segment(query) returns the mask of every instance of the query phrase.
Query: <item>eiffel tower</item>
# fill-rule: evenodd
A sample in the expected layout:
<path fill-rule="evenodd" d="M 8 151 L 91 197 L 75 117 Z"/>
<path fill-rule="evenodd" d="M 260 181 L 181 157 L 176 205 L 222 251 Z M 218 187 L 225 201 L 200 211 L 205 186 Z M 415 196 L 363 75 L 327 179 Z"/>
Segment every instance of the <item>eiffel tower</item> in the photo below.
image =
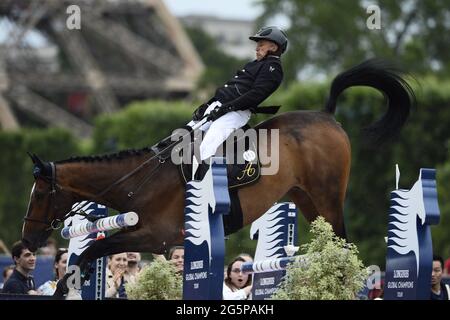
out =
<path fill-rule="evenodd" d="M 203 64 L 177 19 L 172 16 L 161 0 L 0 0 L 0 123 L 3 130 L 13 130 L 26 125 L 66 127 L 79 137 L 89 137 L 92 132 L 91 120 L 98 114 L 115 112 L 128 102 L 139 99 L 184 97 L 190 93 L 203 69 Z M 69 28 L 68 20 L 73 12 L 67 8 L 75 4 L 79 10 L 80 29 Z"/>

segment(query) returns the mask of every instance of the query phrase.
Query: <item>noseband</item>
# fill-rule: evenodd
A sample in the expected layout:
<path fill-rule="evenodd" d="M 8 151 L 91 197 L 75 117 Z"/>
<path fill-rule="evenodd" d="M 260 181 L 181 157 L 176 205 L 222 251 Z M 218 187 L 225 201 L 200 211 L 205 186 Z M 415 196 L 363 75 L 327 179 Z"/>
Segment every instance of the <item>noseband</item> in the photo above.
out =
<path fill-rule="evenodd" d="M 123 182 L 142 169 L 150 164 L 153 159 L 158 159 L 158 165 L 149 172 L 137 185 L 133 191 L 127 193 L 128 198 L 132 198 L 141 188 L 147 182 L 152 179 L 162 164 L 164 164 L 166 159 L 161 155 L 172 147 L 178 142 L 174 142 L 173 144 L 170 144 L 161 150 L 154 149 L 155 146 L 151 147 L 155 154 L 140 165 L 127 174 L 123 176 L 110 185 L 105 189 L 93 197 L 94 200 L 99 198 L 108 192 L 114 187 Z M 24 221 L 34 222 L 43 224 L 47 226 L 46 231 L 58 229 L 60 228 L 62 223 L 68 218 L 77 214 L 90 218 L 81 208 L 83 204 L 81 201 L 75 208 L 73 208 L 61 219 L 54 217 L 51 221 L 47 219 L 44 220 L 32 218 L 25 216 Z M 64 189 L 56 183 L 56 168 L 54 162 L 49 162 L 51 170 L 51 177 L 42 174 L 40 167 L 35 167 L 33 174 L 36 179 L 40 178 L 51 184 L 51 190 L 49 191 L 50 197 L 50 204 L 55 201 L 56 193 Z M 55 203 L 52 208 L 56 215 L 58 209 Z"/>

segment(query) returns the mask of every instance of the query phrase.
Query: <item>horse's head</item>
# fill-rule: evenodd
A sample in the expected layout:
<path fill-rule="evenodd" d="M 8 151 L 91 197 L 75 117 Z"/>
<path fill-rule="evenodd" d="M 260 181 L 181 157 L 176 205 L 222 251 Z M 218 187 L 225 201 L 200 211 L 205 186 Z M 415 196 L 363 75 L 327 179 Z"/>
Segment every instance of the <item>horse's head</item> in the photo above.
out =
<path fill-rule="evenodd" d="M 30 199 L 22 230 L 22 235 L 23 241 L 32 252 L 43 246 L 54 229 L 58 228 L 65 214 L 70 211 L 73 200 L 71 195 L 67 192 L 63 192 L 62 188 L 58 185 L 56 175 L 56 166 L 51 162 L 44 162 L 35 155 L 29 154 L 34 164 L 33 173 L 35 181 L 31 191 Z"/>

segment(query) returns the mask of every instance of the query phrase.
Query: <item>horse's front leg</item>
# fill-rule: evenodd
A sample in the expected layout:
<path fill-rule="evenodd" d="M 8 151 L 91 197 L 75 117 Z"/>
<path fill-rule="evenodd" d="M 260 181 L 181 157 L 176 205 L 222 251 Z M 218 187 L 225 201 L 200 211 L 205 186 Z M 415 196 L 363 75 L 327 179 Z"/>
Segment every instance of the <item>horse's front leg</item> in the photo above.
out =
<path fill-rule="evenodd" d="M 109 237 L 96 241 L 83 252 L 79 257 L 75 265 L 79 267 L 80 284 L 83 284 L 89 277 L 91 265 L 97 259 L 102 257 L 124 252 L 156 252 L 161 250 L 155 250 L 154 239 L 140 229 L 132 231 L 131 230 L 118 232 Z M 71 276 L 77 276 L 76 269 L 74 271 L 65 275 L 58 283 L 54 296 L 57 297 L 61 297 L 68 294 L 70 288 L 74 288 L 74 283 L 79 282 Z"/>
<path fill-rule="evenodd" d="M 66 295 L 70 292 L 73 294 L 79 290 L 80 290 L 85 281 L 89 280 L 90 275 L 92 272 L 92 265 L 97 259 L 106 255 L 103 251 L 105 239 L 102 239 L 95 242 L 84 251 L 78 258 L 75 264 L 71 266 L 71 267 L 61 280 L 57 282 L 57 287 L 53 296 L 61 298 Z"/>

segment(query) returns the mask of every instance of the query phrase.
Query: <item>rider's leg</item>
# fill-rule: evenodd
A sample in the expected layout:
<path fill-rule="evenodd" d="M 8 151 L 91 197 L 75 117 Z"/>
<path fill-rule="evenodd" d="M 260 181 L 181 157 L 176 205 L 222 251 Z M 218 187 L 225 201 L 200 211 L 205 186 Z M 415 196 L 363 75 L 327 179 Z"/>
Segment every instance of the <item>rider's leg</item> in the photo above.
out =
<path fill-rule="evenodd" d="M 195 178 L 197 180 L 201 180 L 209 168 L 209 163 L 208 159 L 216 153 L 217 149 L 228 137 L 233 131 L 242 127 L 247 124 L 251 117 L 251 113 L 248 109 L 244 111 L 237 111 L 229 112 L 213 122 L 208 122 L 199 128 L 206 133 L 200 146 L 200 158 L 199 165 Z M 209 106 L 205 112 L 206 115 L 216 108 L 222 105 L 219 101 L 215 101 Z M 191 121 L 188 125 L 192 127 L 195 122 Z"/>
<path fill-rule="evenodd" d="M 194 180 L 201 180 L 200 177 L 202 178 L 208 169 L 206 165 L 202 165 L 202 162 L 199 157 L 196 157 L 195 153 L 192 160 L 192 176 Z M 217 107 L 220 107 L 222 104 L 218 101 L 214 101 L 214 102 L 210 104 L 208 108 L 205 111 L 204 116 L 208 115 L 209 113 Z M 198 129 L 204 132 L 208 130 L 211 125 L 211 121 L 208 121 L 199 128 Z M 193 120 L 186 124 L 188 126 L 192 128 L 199 121 L 195 121 Z"/>
<path fill-rule="evenodd" d="M 200 156 L 202 161 L 208 159 L 216 153 L 217 149 L 228 137 L 233 131 L 242 127 L 250 121 L 251 113 L 248 109 L 244 111 L 233 111 L 226 114 L 221 117 L 215 121 L 211 124 L 209 129 L 206 133 L 200 146 Z"/>

